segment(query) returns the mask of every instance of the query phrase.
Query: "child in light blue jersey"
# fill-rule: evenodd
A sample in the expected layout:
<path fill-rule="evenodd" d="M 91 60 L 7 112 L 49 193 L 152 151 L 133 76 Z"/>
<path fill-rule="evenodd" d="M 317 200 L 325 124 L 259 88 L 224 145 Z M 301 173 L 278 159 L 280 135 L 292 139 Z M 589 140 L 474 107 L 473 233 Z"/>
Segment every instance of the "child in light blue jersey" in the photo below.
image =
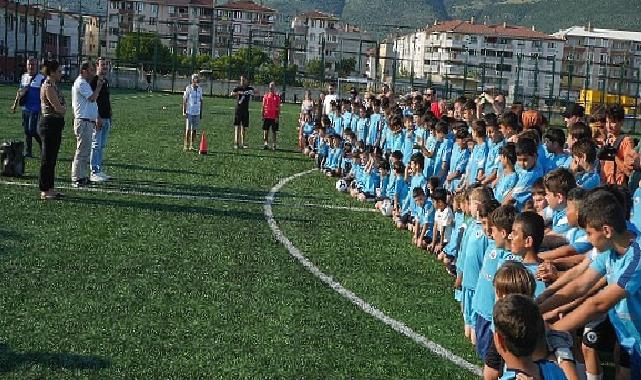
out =
<path fill-rule="evenodd" d="M 474 147 L 472 150 L 467 168 L 467 172 L 465 180 L 465 186 L 469 186 L 484 181 L 485 177 L 485 164 L 488 153 L 488 146 L 486 140 L 486 126 L 484 120 L 478 120 L 472 123 L 472 138 L 475 143 Z"/>
<path fill-rule="evenodd" d="M 467 167 L 470 155 L 470 152 L 467 147 L 468 137 L 469 135 L 466 129 L 461 128 L 456 131 L 456 146 L 458 146 L 458 154 L 454 158 L 454 149 L 452 155 L 452 159 L 448 174 L 445 181 L 445 186 L 451 193 L 457 190 Z"/>
<path fill-rule="evenodd" d="M 596 144 L 590 139 L 583 139 L 574 143 L 572 147 L 572 160 L 571 169 L 576 179 L 577 186 L 587 190 L 590 190 L 600 186 L 601 180 L 599 172 L 596 170 L 595 166 L 597 150 Z"/>
<path fill-rule="evenodd" d="M 553 210 L 551 233 L 558 235 L 564 235 L 570 228 L 567 218 L 567 196 L 568 192 L 576 187 L 576 182 L 572 173 L 568 169 L 560 168 L 547 173 L 544 178 L 544 184 L 546 192 L 546 199 L 548 206 Z M 545 246 L 550 246 L 546 244 Z"/>
<path fill-rule="evenodd" d="M 578 219 L 579 210 L 583 207 L 583 202 L 586 195 L 586 190 L 579 188 L 574 188 L 568 192 L 567 199 L 567 218 L 570 229 L 566 232 L 565 237 L 569 244 L 553 249 L 539 253 L 539 258 L 544 261 L 553 262 L 558 269 L 569 269 L 577 264 L 585 258 L 584 254 L 591 250 L 592 246 L 587 239 L 586 231 L 578 225 Z M 541 275 L 545 273 L 539 273 Z"/>
<path fill-rule="evenodd" d="M 395 223 L 401 215 L 401 205 L 403 201 L 407 195 L 408 191 L 408 186 L 405 180 L 405 167 L 401 161 L 398 161 L 393 164 L 392 168 L 394 175 L 394 194 L 390 198 L 393 202 L 393 215 Z"/>
<path fill-rule="evenodd" d="M 356 119 L 355 126 L 354 130 L 356 134 L 358 142 L 363 142 L 363 144 L 366 144 L 366 140 L 368 132 L 369 124 L 369 118 L 367 114 L 367 111 L 364 106 L 360 106 L 358 111 L 359 113 L 358 119 Z"/>
<path fill-rule="evenodd" d="M 545 144 L 548 154 L 546 158 L 546 162 L 543 163 L 544 167 L 543 168 L 546 173 L 558 168 L 565 168 L 569 170 L 572 159 L 571 155 L 564 151 L 566 139 L 564 132 L 558 128 L 550 128 L 545 134 L 544 138 Z"/>
<path fill-rule="evenodd" d="M 512 190 L 515 186 L 518 180 L 518 177 L 515 171 L 516 155 L 515 147 L 514 143 L 507 143 L 503 145 L 499 158 L 500 165 L 498 170 L 500 173 L 497 178 L 494 187 L 494 191 L 495 199 L 504 205 L 505 198 Z"/>
<path fill-rule="evenodd" d="M 376 197 L 377 186 L 379 185 L 381 176 L 379 169 L 380 161 L 377 155 L 370 152 L 369 161 L 364 170 L 363 176 L 364 178 L 364 183 L 359 195 L 357 198 L 361 201 L 374 201 Z"/>
<path fill-rule="evenodd" d="M 343 135 L 345 129 L 344 126 L 342 111 L 342 108 L 338 107 L 336 107 L 336 109 L 335 114 L 330 117 L 332 122 L 332 126 L 335 133 L 341 136 Z"/>
<path fill-rule="evenodd" d="M 374 99 L 372 102 L 373 109 L 373 113 L 370 115 L 368 132 L 366 140 L 366 145 L 373 147 L 379 147 L 384 121 L 384 116 L 380 109 L 381 103 L 379 99 Z"/>
<path fill-rule="evenodd" d="M 387 149 L 392 152 L 398 151 L 403 153 L 403 148 L 405 139 L 405 135 L 403 125 L 403 119 L 395 116 L 391 121 L 390 131 L 388 134 Z"/>
<path fill-rule="evenodd" d="M 306 113 L 303 118 L 301 127 L 302 131 L 302 136 L 303 142 L 302 140 L 303 149 L 307 149 L 308 153 L 310 150 L 310 139 L 314 133 L 315 125 L 311 115 L 312 114 Z"/>
<path fill-rule="evenodd" d="M 436 188 L 431 193 L 431 199 L 435 209 L 434 225 L 434 229 L 432 233 L 432 243 L 428 250 L 436 255 L 439 260 L 445 263 L 445 253 L 443 253 L 443 249 L 451 239 L 452 229 L 454 222 L 454 215 L 447 202 L 448 194 L 444 188 Z"/>
<path fill-rule="evenodd" d="M 516 171 L 518 176 L 518 180 L 512 191 L 505 196 L 503 203 L 508 204 L 515 201 L 517 209 L 522 210 L 526 202 L 532 198 L 531 191 L 531 186 L 535 181 L 543 176 L 543 171 L 537 164 L 537 148 L 535 140 L 527 138 L 519 138 L 516 144 L 515 148 L 517 159 L 517 164 Z"/>
<path fill-rule="evenodd" d="M 540 306 L 543 313 L 587 295 L 594 285 L 602 279 L 606 280 L 607 286 L 599 292 L 589 297 L 578 307 L 550 327 L 555 330 L 573 331 L 607 312 L 617 332 L 620 345 L 630 356 L 630 379 L 641 378 L 641 250 L 638 237 L 626 227 L 625 210 L 614 195 L 604 190 L 597 190 L 585 199 L 582 217 L 585 221 L 588 238 L 597 252 L 588 269 L 549 298 Z"/>
<path fill-rule="evenodd" d="M 361 104 L 356 102 L 352 102 L 351 105 L 351 113 L 352 117 L 348 125 L 352 130 L 356 132 L 358 120 L 360 119 L 360 110 Z M 364 142 L 364 138 L 362 141 Z"/>
<path fill-rule="evenodd" d="M 450 239 L 443 249 L 445 256 L 444 261 L 450 274 L 456 275 L 456 269 L 450 266 L 455 262 L 458 254 L 458 250 L 461 244 L 466 227 L 466 213 L 467 201 L 464 192 L 458 192 L 453 197 L 452 207 L 454 212 L 454 225 Z"/>
<path fill-rule="evenodd" d="M 432 229 L 434 222 L 434 208 L 431 200 L 427 198 L 424 189 L 420 187 L 413 188 L 414 210 L 412 211 L 413 225 L 412 230 L 413 234 L 412 243 L 418 247 L 425 250 L 432 240 Z"/>
<path fill-rule="evenodd" d="M 341 122 L 343 130 L 347 129 L 348 128 L 353 131 L 355 130 L 352 127 L 352 123 L 357 116 L 358 115 L 354 115 L 351 111 L 351 104 L 348 102 L 343 102 L 342 105 L 342 118 Z"/>
<path fill-rule="evenodd" d="M 438 122 L 435 127 L 435 134 L 437 145 L 435 153 L 432 157 L 433 161 L 433 176 L 438 177 L 442 184 L 445 181 L 449 167 L 449 163 L 452 150 L 452 142 L 447 137 L 449 133 L 449 124 L 446 122 Z"/>
<path fill-rule="evenodd" d="M 545 231 L 545 227 L 543 219 L 540 215 L 532 211 L 526 211 L 516 216 L 511 232 L 509 236 L 511 252 L 515 258 L 522 262 L 526 269 L 536 276 L 539 265 L 542 261 L 538 256 L 538 253 L 544 238 Z M 536 285 L 535 296 L 539 295 L 544 291 L 546 286 L 543 281 L 537 280 Z M 497 263 L 500 266 L 502 262 Z"/>
<path fill-rule="evenodd" d="M 423 154 L 417 153 L 412 155 L 410 161 L 410 173 L 407 175 L 411 177 L 406 179 L 406 182 L 409 182 L 409 190 L 404 200 L 402 200 L 400 212 L 400 216 L 397 221 L 397 227 L 401 229 L 408 228 L 411 224 L 412 221 L 411 212 L 414 208 L 414 200 L 412 195 L 415 188 L 419 187 L 424 189 L 426 185 L 426 180 L 423 174 Z"/>
<path fill-rule="evenodd" d="M 498 169 L 501 163 L 500 161 L 501 151 L 502 148 L 505 144 L 502 134 L 495 122 L 496 117 L 490 119 L 491 123 L 487 123 L 487 115 L 486 118 L 486 133 L 488 141 L 488 155 L 484 166 L 485 177 L 481 183 L 484 185 L 492 185 L 498 177 Z"/>
<path fill-rule="evenodd" d="M 340 136 L 335 134 L 329 138 L 331 143 L 327 158 L 325 161 L 324 167 L 326 175 L 330 177 L 337 176 L 341 176 L 341 162 L 343 158 L 344 151 L 341 147 L 341 140 Z"/>
<path fill-rule="evenodd" d="M 472 304 L 480 270 L 485 252 L 488 246 L 488 237 L 485 232 L 483 226 L 483 222 L 488 216 L 491 211 L 498 207 L 498 203 L 493 199 L 491 189 L 484 187 L 477 187 L 472 189 L 469 200 L 471 214 L 474 219 L 466 232 L 467 237 L 461 250 L 465 252 L 462 268 L 462 280 L 463 308 L 466 337 L 476 346 L 476 337 L 475 333 L 476 317 L 473 309 Z"/>
<path fill-rule="evenodd" d="M 321 125 L 317 130 L 317 137 L 315 138 L 314 157 L 316 160 L 316 166 L 319 170 L 323 168 L 327 157 L 329 152 L 329 144 L 327 140 L 326 132 L 326 128 Z"/>
<path fill-rule="evenodd" d="M 531 297 L 519 294 L 511 294 L 499 299 L 494 306 L 493 315 L 495 330 L 493 338 L 497 351 L 506 363 L 501 380 L 516 380 L 519 374 L 528 378 L 547 380 L 567 380 L 566 376 L 562 369 L 555 363 L 545 359 L 537 361 L 533 361 L 533 356 L 537 350 L 541 337 L 545 335 L 544 321 L 538 308 Z"/>
<path fill-rule="evenodd" d="M 489 235 L 494 243 L 493 246 L 489 246 L 485 253 L 472 303 L 472 307 L 476 315 L 475 333 L 477 340 L 476 350 L 480 358 L 484 361 L 488 349 L 491 343 L 492 335 L 491 325 L 492 323 L 492 314 L 495 301 L 494 276 L 498 270 L 498 261 L 511 260 L 512 256 L 509 251 L 509 245 L 508 236 L 512 229 L 512 225 L 518 212 L 512 205 L 499 207 L 490 214 L 488 222 L 490 231 Z"/>
<path fill-rule="evenodd" d="M 384 153 L 390 153 L 391 149 L 388 145 L 389 140 L 389 136 L 391 133 L 390 127 L 390 123 L 392 115 L 390 108 L 388 107 L 383 110 L 383 115 L 381 123 L 381 130 L 379 138 L 379 146 Z"/>
<path fill-rule="evenodd" d="M 421 152 L 423 153 L 425 160 L 424 174 L 426 177 L 430 177 L 434 175 L 436 164 L 437 166 L 436 158 L 436 154 L 441 142 L 438 141 L 435 130 L 435 124 L 428 119 L 424 118 L 424 122 L 426 127 L 426 136 L 423 140 L 418 142 L 421 147 Z"/>
<path fill-rule="evenodd" d="M 390 180 L 390 171 L 391 167 L 389 162 L 384 160 L 380 161 L 379 167 L 380 173 L 380 179 L 378 184 L 376 188 L 377 198 L 377 202 L 389 199 L 390 196 L 388 192 L 391 190 L 393 196 L 393 186 L 392 186 L 390 190 L 390 182 L 393 185 L 393 180 Z"/>
<path fill-rule="evenodd" d="M 415 126 L 413 121 L 413 117 L 404 117 L 404 127 L 403 142 L 402 151 L 404 158 L 404 164 L 408 165 L 412 156 L 414 152 L 416 143 L 416 139 Z"/>
<path fill-rule="evenodd" d="M 348 183 L 352 181 L 350 177 L 352 169 L 353 161 L 352 149 L 354 149 L 350 143 L 345 143 L 343 146 L 343 157 L 341 161 L 341 177 L 349 182 Z"/>

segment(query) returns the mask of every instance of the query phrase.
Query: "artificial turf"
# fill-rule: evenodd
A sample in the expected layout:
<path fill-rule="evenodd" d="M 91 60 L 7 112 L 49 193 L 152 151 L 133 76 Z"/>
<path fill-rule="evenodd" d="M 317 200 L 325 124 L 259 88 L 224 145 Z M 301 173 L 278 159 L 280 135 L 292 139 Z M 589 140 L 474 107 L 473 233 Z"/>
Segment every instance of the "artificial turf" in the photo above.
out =
<path fill-rule="evenodd" d="M 0 377 L 13 378 L 408 378 L 469 379 L 475 376 L 439 357 L 366 314 L 305 271 L 274 238 L 266 222 L 261 202 L 278 180 L 311 168 L 312 162 L 295 151 L 297 106 L 285 106 L 281 122 L 280 151 L 262 151 L 258 104 L 253 104 L 248 150 L 232 150 L 232 100 L 206 98 L 203 122 L 211 151 L 206 157 L 182 150 L 181 96 L 113 91 L 114 123 L 105 158 L 106 171 L 115 178 L 110 184 L 87 190 L 64 189 L 66 199 L 53 202 L 38 201 L 37 178 L 38 159 L 28 159 L 25 179 L 0 178 L 26 185 L 0 185 L 0 361 Z M 412 248 L 407 235 L 392 228 L 390 221 L 375 213 L 324 209 L 306 204 L 363 206 L 335 192 L 331 181 L 316 172 L 292 181 L 279 193 L 274 209 L 275 219 L 292 242 L 320 268 L 367 301 L 436 342 L 477 364 L 470 346 L 464 341 L 459 313 L 451 291 L 451 280 L 440 266 L 424 252 Z M 0 86 L 0 140 L 23 139 L 18 115 L 8 113 L 15 89 Z M 57 184 L 67 188 L 75 141 L 69 113 L 57 173 Z"/>

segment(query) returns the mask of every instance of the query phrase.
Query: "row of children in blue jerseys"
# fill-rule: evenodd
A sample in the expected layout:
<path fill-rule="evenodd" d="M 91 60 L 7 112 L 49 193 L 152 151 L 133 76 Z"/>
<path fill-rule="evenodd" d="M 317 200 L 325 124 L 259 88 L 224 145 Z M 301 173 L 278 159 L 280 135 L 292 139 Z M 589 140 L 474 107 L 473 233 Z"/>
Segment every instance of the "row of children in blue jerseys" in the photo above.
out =
<path fill-rule="evenodd" d="M 589 127 L 581 121 L 567 126 L 568 137 L 562 129 L 551 128 L 542 133 L 541 126 L 531 125 L 525 131 L 518 115 L 510 112 L 500 116 L 490 114 L 470 122 L 446 117 L 438 119 L 429 111 L 414 115 L 409 109 L 396 106 L 383 110 L 376 99 L 370 109 L 358 104 L 333 105 L 334 112 L 314 121 L 307 114 L 301 123 L 305 155 L 315 158 L 316 167 L 332 177 L 338 177 L 335 188 L 360 200 L 373 202 L 383 215 L 391 217 L 398 228 L 410 231 L 412 244 L 433 253 L 454 278 L 455 298 L 460 303 L 465 335 L 472 343 L 484 365 L 484 379 L 601 379 L 603 375 L 599 352 L 615 352 L 616 379 L 641 379 L 641 251 L 637 237 L 641 211 L 638 189 L 633 201 L 626 188 L 605 184 L 600 175 L 608 176 L 608 157 L 597 153 L 597 144 Z M 608 123 L 619 129 L 624 118 L 621 107 L 613 107 L 606 112 Z"/>

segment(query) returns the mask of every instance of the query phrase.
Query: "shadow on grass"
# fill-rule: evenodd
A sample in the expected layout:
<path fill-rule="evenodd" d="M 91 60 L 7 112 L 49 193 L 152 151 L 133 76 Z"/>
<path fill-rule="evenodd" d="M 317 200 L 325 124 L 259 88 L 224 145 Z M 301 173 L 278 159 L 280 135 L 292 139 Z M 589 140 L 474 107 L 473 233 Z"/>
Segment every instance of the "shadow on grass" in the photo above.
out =
<path fill-rule="evenodd" d="M 108 162 L 106 162 L 105 166 L 112 167 L 120 168 L 128 170 L 139 171 L 174 174 L 180 174 L 195 175 L 205 177 L 215 177 L 210 173 L 205 173 L 197 172 L 181 169 L 157 168 L 139 165 L 131 164 L 123 164 Z"/>
<path fill-rule="evenodd" d="M 111 365 L 110 361 L 97 356 L 77 355 L 69 353 L 33 352 L 14 352 L 5 344 L 0 344 L 0 374 L 11 372 L 24 366 L 28 366 L 39 365 L 48 367 L 52 369 L 76 369 L 99 370 L 107 368 Z"/>
<path fill-rule="evenodd" d="M 309 158 L 302 156 L 280 155 L 277 153 L 290 152 L 292 151 L 288 150 L 282 149 L 277 149 L 275 152 L 267 150 L 264 151 L 268 152 L 272 152 L 274 154 L 264 154 L 241 152 L 229 152 L 213 151 L 209 152 L 209 155 L 227 156 L 238 157 L 244 157 L 263 158 L 279 160 L 298 162 L 303 161 L 309 161 L 311 166 L 312 162 Z M 256 149 L 256 151 L 263 151 L 262 149 L 260 150 Z"/>

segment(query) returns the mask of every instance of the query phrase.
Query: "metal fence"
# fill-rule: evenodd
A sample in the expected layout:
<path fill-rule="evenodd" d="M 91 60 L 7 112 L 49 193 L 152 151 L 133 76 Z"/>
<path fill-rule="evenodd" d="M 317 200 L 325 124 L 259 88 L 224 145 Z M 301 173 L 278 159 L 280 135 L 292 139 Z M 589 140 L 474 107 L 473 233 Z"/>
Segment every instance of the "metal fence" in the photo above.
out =
<path fill-rule="evenodd" d="M 626 111 L 626 126 L 635 132 L 639 119 L 641 67 L 634 65 L 634 59 L 606 60 L 597 62 L 496 51 L 497 56 L 472 55 L 466 50 L 454 58 L 437 59 L 425 53 L 424 59 L 402 59 L 395 57 L 395 53 L 381 54 L 374 41 L 361 39 L 321 40 L 308 40 L 307 35 L 290 32 L 257 32 L 241 43 L 229 38 L 227 46 L 213 45 L 223 54 L 214 59 L 199 55 L 181 56 L 172 53 L 168 59 L 162 59 L 156 47 L 152 57 L 125 60 L 116 58 L 112 59 L 110 76 L 113 88 L 175 92 L 181 92 L 189 85 L 191 74 L 200 72 L 205 93 L 214 96 L 227 96 L 235 86 L 241 73 L 249 77 L 259 93 L 264 93 L 270 80 L 276 82 L 286 102 L 300 102 L 306 90 L 311 90 L 315 98 L 330 83 L 339 83 L 342 94 L 353 86 L 362 91 L 377 92 L 385 83 L 395 94 L 403 94 L 429 87 L 434 89 L 441 97 L 449 100 L 462 96 L 472 98 L 484 91 L 504 94 L 510 102 L 519 102 L 546 112 L 551 124 L 562 124 L 560 114 L 570 101 L 583 104 L 588 114 L 597 114 L 605 105 L 622 104 Z M 72 81 L 78 73 L 79 62 L 97 57 L 68 56 L 56 58 L 61 62 L 65 81 Z M 38 52 L 21 52 L 14 62 L 15 68 L 4 73 L 5 79 L 17 81 L 18 76 L 6 75 L 11 72 L 20 73 L 27 55 L 42 58 Z M 176 34 L 159 41 L 171 49 L 176 42 Z M 261 65 L 257 66 L 254 59 L 256 54 L 263 54 Z"/>

